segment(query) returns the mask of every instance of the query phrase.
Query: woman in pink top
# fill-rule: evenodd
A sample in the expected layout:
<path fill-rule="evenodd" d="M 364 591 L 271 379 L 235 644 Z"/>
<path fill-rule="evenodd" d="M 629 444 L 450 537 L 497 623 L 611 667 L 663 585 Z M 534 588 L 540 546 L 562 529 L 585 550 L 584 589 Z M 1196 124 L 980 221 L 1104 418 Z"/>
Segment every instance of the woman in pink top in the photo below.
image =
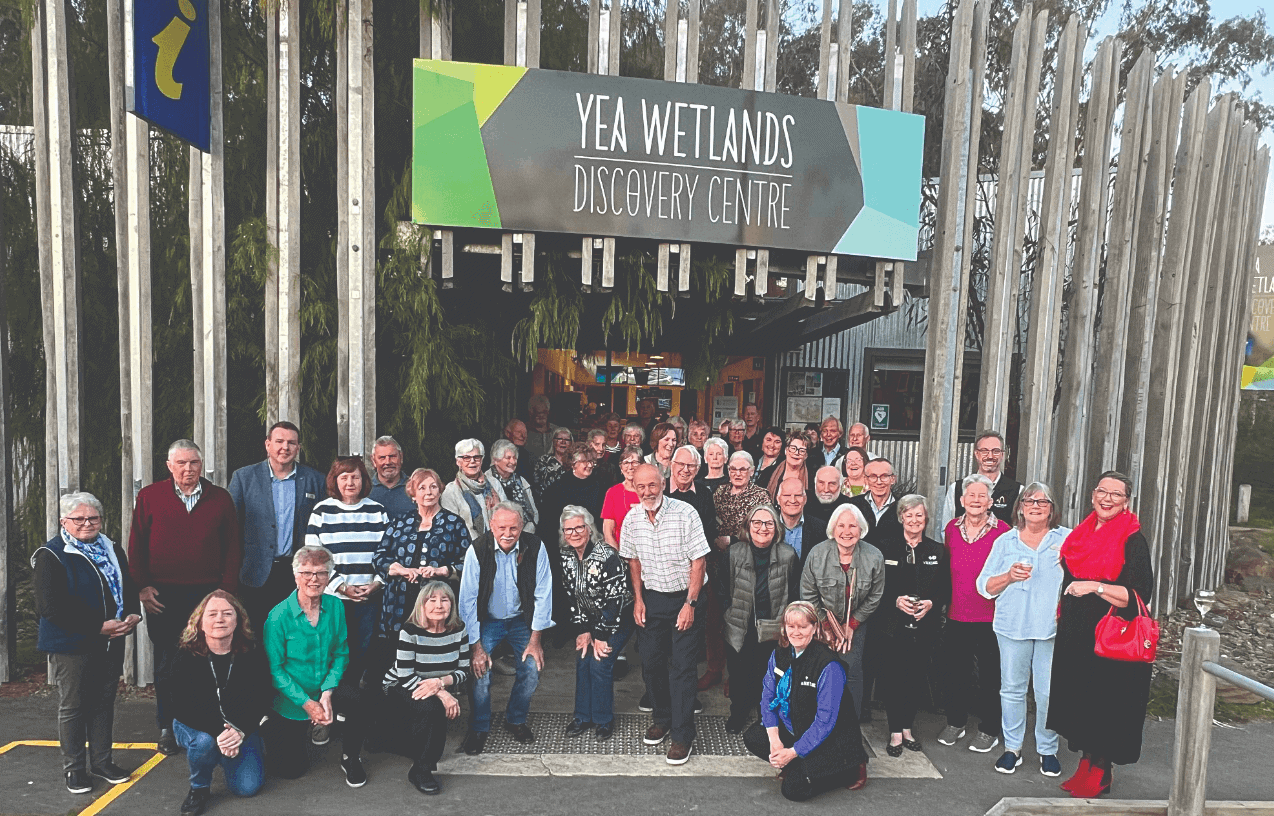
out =
<path fill-rule="evenodd" d="M 949 554 L 952 589 L 949 618 L 945 631 L 943 672 L 947 679 L 946 708 L 947 724 L 938 737 L 939 744 L 953 745 L 965 736 L 969 711 L 974 710 L 980 717 L 979 729 L 967 747 L 973 751 L 987 753 L 999 745 L 1001 733 L 1000 682 L 1000 658 L 998 644 L 993 628 L 995 604 L 977 592 L 976 581 L 990 553 L 995 540 L 1010 529 L 1008 525 L 990 513 L 993 483 L 980 473 L 964 478 L 961 500 L 965 513 L 947 524 L 943 534 Z M 973 682 L 975 661 L 977 668 L 977 684 Z"/>
<path fill-rule="evenodd" d="M 639 498 L 634 489 L 632 478 L 637 468 L 643 461 L 642 449 L 638 446 L 629 446 L 624 448 L 619 457 L 619 468 L 623 478 L 621 482 L 613 486 L 606 492 L 601 513 L 604 538 L 611 547 L 618 550 L 619 537 L 624 518 L 631 507 L 639 502 Z"/>

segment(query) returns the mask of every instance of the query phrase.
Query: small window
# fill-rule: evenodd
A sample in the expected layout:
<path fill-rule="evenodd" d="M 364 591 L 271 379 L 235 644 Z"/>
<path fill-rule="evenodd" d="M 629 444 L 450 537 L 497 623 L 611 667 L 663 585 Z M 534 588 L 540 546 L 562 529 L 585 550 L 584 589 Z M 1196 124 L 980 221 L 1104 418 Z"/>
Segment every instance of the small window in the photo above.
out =
<path fill-rule="evenodd" d="M 884 439 L 919 439 L 923 403 L 926 388 L 925 353 L 923 349 L 866 349 L 864 359 L 861 416 L 869 425 L 872 438 Z M 971 439 L 976 430 L 978 388 L 979 354 L 966 352 L 964 360 L 960 407 L 960 440 Z"/>

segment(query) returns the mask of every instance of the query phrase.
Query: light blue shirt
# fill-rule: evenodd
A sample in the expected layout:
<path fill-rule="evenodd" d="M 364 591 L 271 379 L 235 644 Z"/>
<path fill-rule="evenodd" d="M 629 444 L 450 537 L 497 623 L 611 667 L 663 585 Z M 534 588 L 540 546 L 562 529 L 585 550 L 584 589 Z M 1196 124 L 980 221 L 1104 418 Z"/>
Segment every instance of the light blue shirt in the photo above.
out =
<path fill-rule="evenodd" d="M 784 533 L 784 541 L 796 551 L 798 557 L 802 555 L 802 542 L 803 536 L 802 532 L 805 521 L 803 514 L 795 527 L 788 529 L 785 522 L 781 523 Z"/>
<path fill-rule="evenodd" d="M 492 619 L 505 620 L 522 615 L 522 608 L 517 586 L 517 557 L 521 549 L 520 540 L 507 554 L 498 545 L 494 545 L 495 574 L 487 612 Z M 474 633 L 474 638 L 480 637 L 481 630 L 477 607 L 480 566 L 474 549 L 471 545 L 466 551 L 459 596 L 459 614 L 469 632 Z M 531 631 L 542 631 L 555 625 L 551 618 L 552 606 L 552 579 L 545 545 L 541 544 L 536 565 L 535 609 L 532 614 Z"/>
<path fill-rule="evenodd" d="M 1021 542 L 1019 529 L 1014 528 L 997 538 L 975 583 L 976 589 L 982 596 L 996 601 L 993 628 L 997 635 L 1014 640 L 1050 640 L 1056 636 L 1057 614 L 1063 571 L 1060 561 L 1060 547 L 1071 530 L 1065 527 L 1057 527 L 1046 533 L 1036 550 Z M 998 597 L 987 593 L 988 578 L 1004 574 L 1016 562 L 1029 563 L 1032 567 L 1031 577 L 1026 580 L 1009 584 Z"/>
<path fill-rule="evenodd" d="M 292 551 L 296 506 L 296 482 L 297 468 L 294 466 L 290 474 L 282 479 L 276 478 L 271 470 L 271 488 L 276 520 L 277 537 L 276 542 L 276 557 L 288 556 Z"/>

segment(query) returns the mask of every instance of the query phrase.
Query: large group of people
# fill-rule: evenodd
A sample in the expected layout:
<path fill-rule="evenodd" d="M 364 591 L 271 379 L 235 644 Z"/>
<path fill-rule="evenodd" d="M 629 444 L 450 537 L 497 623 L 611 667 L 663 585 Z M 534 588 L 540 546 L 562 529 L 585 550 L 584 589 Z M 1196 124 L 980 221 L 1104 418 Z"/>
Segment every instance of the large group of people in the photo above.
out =
<path fill-rule="evenodd" d="M 342 775 L 352 788 L 369 782 L 361 752 L 393 750 L 412 760 L 407 781 L 423 794 L 436 794 L 447 723 L 469 710 L 462 752 L 482 754 L 492 725 L 492 672 L 512 676 L 501 727 L 519 744 L 537 741 L 528 718 L 548 651 L 570 645 L 575 653 L 575 706 L 564 736 L 605 742 L 615 736 L 614 680 L 628 670 L 624 650 L 635 639 L 645 690 L 637 709 L 651 713 L 643 741 L 678 766 L 694 754 L 699 695 L 720 684 L 731 702 L 725 728 L 781 774 L 783 796 L 795 800 L 867 783 L 861 724 L 878 696 L 888 717 L 887 757 L 924 750 L 915 715 L 931 703 L 931 669 L 939 666 L 946 721 L 935 742 L 986 753 L 1004 745 L 993 770 L 1011 774 L 1024 762 L 1030 688 L 1035 696 L 1034 745 L 1042 775 L 1061 776 L 1060 738 L 1081 758 L 1064 788 L 1080 798 L 1109 791 L 1113 765 L 1138 761 L 1150 666 L 1107 659 L 1094 653 L 1094 627 L 1110 609 L 1131 616 L 1152 589 L 1148 546 L 1130 506 L 1131 483 L 1118 472 L 1104 473 L 1092 492 L 1092 512 L 1072 530 L 1063 526 L 1049 486 L 1037 481 L 1023 488 L 1003 474 L 1004 439 L 993 431 L 977 435 L 977 470 L 947 487 L 939 538 L 928 536 L 933 501 L 921 495 L 894 496 L 894 465 L 871 452 L 867 427 L 829 417 L 815 429 L 764 427 L 756 405 L 712 431 L 704 421 L 659 420 L 646 404 L 635 421 L 605 414 L 583 435 L 550 423 L 548 401 L 538 395 L 489 447 L 473 437 L 455 443 L 456 476 L 447 483 L 434 469 L 405 470 L 402 447 L 388 435 L 375 441 L 370 457 L 338 456 L 325 475 L 298 462 L 300 430 L 286 421 L 268 429 L 264 461 L 235 471 L 227 491 L 203 478 L 200 448 L 185 438 L 169 446 L 167 478 L 139 491 L 126 549 L 102 534 L 102 504 L 87 492 L 62 496 L 60 533 L 34 553 L 40 649 L 48 654 L 59 697 L 58 730 L 68 791 L 88 793 L 94 776 L 116 784 L 130 777 L 111 757 L 113 708 L 126 637 L 143 619 L 154 647 L 158 750 L 188 757 L 190 790 L 180 812 L 203 813 L 218 765 L 234 795 L 255 795 L 269 775 L 291 780 L 308 773 L 308 746 L 339 738 Z"/>

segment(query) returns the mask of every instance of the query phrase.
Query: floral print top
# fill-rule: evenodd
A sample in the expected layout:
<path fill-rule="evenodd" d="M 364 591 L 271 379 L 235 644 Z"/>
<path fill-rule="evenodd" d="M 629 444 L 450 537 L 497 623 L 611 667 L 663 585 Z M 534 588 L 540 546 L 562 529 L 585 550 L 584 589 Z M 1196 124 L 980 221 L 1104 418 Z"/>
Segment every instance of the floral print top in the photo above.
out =
<path fill-rule="evenodd" d="M 373 557 L 373 567 L 386 584 L 376 631 L 378 635 L 396 637 L 415 601 L 420 585 L 401 576 L 389 576 L 388 569 L 395 562 L 406 568 L 426 567 L 450 567 L 456 577 L 462 568 L 466 551 L 471 543 L 467 527 L 459 516 L 440 507 L 434 516 L 430 530 L 420 530 L 421 517 L 418 511 L 393 519 Z"/>

